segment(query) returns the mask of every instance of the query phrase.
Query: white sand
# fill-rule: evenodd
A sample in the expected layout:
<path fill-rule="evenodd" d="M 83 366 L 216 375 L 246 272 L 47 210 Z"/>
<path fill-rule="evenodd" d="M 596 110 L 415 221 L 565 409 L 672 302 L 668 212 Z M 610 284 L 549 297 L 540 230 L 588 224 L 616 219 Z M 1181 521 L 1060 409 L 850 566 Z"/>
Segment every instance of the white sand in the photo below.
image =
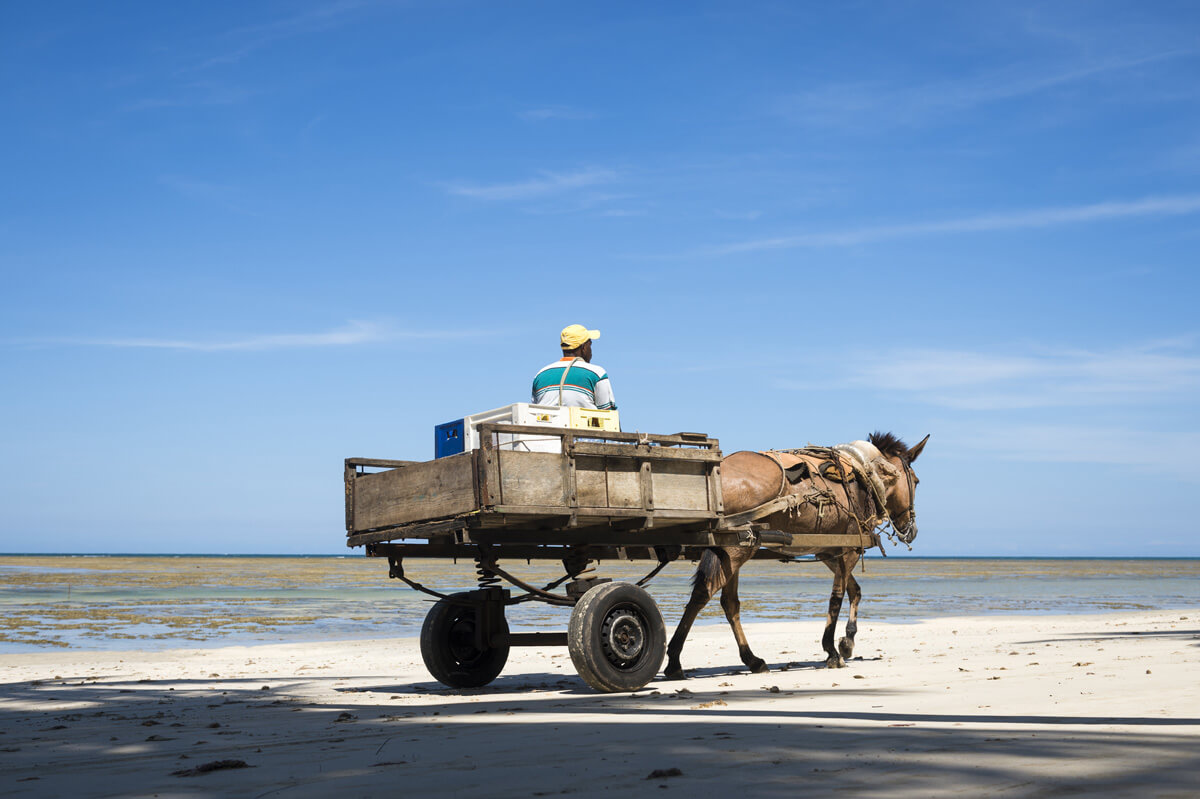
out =
<path fill-rule="evenodd" d="M 820 669 L 819 622 L 749 625 L 750 642 L 776 671 L 756 676 L 743 670 L 725 626 L 697 627 L 683 657 L 694 676 L 685 682 L 656 681 L 632 696 L 591 692 L 575 674 L 565 649 L 515 649 L 503 676 L 483 690 L 451 691 L 430 680 L 413 639 L 118 653 L 54 652 L 0 656 L 4 676 L 0 710 L 0 788 L 6 796 L 142 796 L 351 797 L 408 793 L 485 797 L 571 794 L 608 797 L 671 791 L 693 796 L 791 796 L 801 793 L 857 796 L 1106 795 L 1194 797 L 1200 793 L 1200 612 L 1196 610 L 1054 617 L 985 617 L 942 619 L 911 625 L 864 622 L 855 659 L 843 670 Z M 171 772 L 222 759 L 242 759 L 251 767 L 177 778 Z M 680 775 L 646 780 L 655 769 L 679 769 Z"/>

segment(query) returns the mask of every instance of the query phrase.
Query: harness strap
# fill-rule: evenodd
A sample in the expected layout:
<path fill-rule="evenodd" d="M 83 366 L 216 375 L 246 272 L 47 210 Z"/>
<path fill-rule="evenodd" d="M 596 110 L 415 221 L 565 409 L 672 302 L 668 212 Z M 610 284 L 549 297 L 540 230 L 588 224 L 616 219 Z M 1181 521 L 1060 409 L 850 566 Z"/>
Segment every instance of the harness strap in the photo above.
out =
<path fill-rule="evenodd" d="M 851 468 L 861 477 L 868 487 L 873 499 L 878 507 L 883 520 L 890 524 L 891 520 L 885 503 L 886 490 L 875 466 L 873 461 L 867 459 L 864 454 L 855 447 L 848 444 L 840 444 L 831 448 L 837 453 L 843 453 L 847 455 L 851 463 Z"/>
<path fill-rule="evenodd" d="M 764 455 L 769 458 L 780 470 L 780 486 L 776 494 L 776 499 L 783 497 L 786 492 L 788 484 L 786 470 L 781 461 L 773 452 L 761 452 L 756 454 Z"/>
<path fill-rule="evenodd" d="M 583 359 L 575 356 L 564 370 L 558 388 L 559 407 L 564 407 L 563 396 L 564 387 L 570 370 L 576 362 Z"/>

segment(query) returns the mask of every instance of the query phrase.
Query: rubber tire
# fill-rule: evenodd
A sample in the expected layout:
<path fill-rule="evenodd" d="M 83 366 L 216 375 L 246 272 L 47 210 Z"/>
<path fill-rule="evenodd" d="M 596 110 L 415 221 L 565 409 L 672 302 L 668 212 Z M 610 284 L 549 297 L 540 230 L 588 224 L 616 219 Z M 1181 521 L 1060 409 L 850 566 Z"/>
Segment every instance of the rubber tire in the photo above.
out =
<path fill-rule="evenodd" d="M 421 654 L 429 673 L 442 684 L 454 688 L 475 688 L 487 685 L 501 673 L 509 654 L 509 646 L 490 647 L 481 651 L 474 646 L 474 634 L 477 612 L 475 605 L 451 601 L 467 594 L 457 594 L 447 599 L 441 599 L 434 604 L 424 620 L 420 638 Z M 507 622 L 502 617 L 500 632 L 508 633 Z"/>
<path fill-rule="evenodd" d="M 571 616 L 568 632 L 568 649 L 576 670 L 586 683 L 598 691 L 611 692 L 635 691 L 649 683 L 660 670 L 666 653 L 666 633 L 662 615 L 652 597 L 641 588 L 631 583 L 611 582 L 593 587 L 577 602 Z M 639 634 L 641 639 L 632 657 L 625 658 L 611 646 L 605 647 L 606 625 L 614 621 L 636 640 Z"/>

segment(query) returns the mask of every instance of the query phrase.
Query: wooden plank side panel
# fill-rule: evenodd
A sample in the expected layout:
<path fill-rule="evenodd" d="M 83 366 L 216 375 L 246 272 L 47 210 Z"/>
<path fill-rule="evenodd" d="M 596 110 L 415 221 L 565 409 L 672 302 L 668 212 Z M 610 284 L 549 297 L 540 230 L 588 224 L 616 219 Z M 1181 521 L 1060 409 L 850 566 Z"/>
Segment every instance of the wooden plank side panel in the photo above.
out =
<path fill-rule="evenodd" d="M 640 483 L 640 461 L 630 458 L 608 458 L 606 472 L 608 503 L 607 507 L 618 508 L 643 508 Z"/>
<path fill-rule="evenodd" d="M 359 475 L 355 479 L 353 494 L 353 512 L 354 532 L 388 526 L 442 518 L 470 512 L 476 509 L 475 482 L 472 453 L 464 453 L 374 474 Z"/>
<path fill-rule="evenodd" d="M 684 461 L 657 461 L 652 464 L 651 477 L 654 506 L 657 510 L 677 509 L 682 510 L 713 510 L 710 506 L 710 490 L 707 464 Z"/>
<path fill-rule="evenodd" d="M 567 513 L 566 488 L 562 464 L 564 456 L 556 453 L 521 452 L 517 451 L 496 451 L 493 456 L 497 459 L 500 494 L 504 506 L 537 506 L 557 508 Z"/>
<path fill-rule="evenodd" d="M 575 457 L 576 475 L 576 489 L 579 507 L 598 508 L 608 507 L 608 486 L 606 476 L 606 459 L 601 457 L 585 456 L 579 455 Z"/>

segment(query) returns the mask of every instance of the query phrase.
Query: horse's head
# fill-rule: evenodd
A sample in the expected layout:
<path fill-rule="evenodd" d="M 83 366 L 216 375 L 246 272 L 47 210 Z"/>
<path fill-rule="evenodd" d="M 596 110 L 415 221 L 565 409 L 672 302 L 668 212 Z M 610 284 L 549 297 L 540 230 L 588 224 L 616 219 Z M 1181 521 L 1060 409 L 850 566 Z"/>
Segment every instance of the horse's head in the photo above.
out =
<path fill-rule="evenodd" d="M 886 510 L 901 541 L 911 543 L 917 535 L 917 526 L 915 520 L 915 490 L 919 480 L 912 468 L 912 464 L 922 452 L 930 436 L 928 435 L 912 448 L 907 447 L 903 442 L 891 434 L 875 432 L 868 439 L 879 450 L 883 457 L 878 472 L 884 484 L 886 493 L 885 498 Z"/>

